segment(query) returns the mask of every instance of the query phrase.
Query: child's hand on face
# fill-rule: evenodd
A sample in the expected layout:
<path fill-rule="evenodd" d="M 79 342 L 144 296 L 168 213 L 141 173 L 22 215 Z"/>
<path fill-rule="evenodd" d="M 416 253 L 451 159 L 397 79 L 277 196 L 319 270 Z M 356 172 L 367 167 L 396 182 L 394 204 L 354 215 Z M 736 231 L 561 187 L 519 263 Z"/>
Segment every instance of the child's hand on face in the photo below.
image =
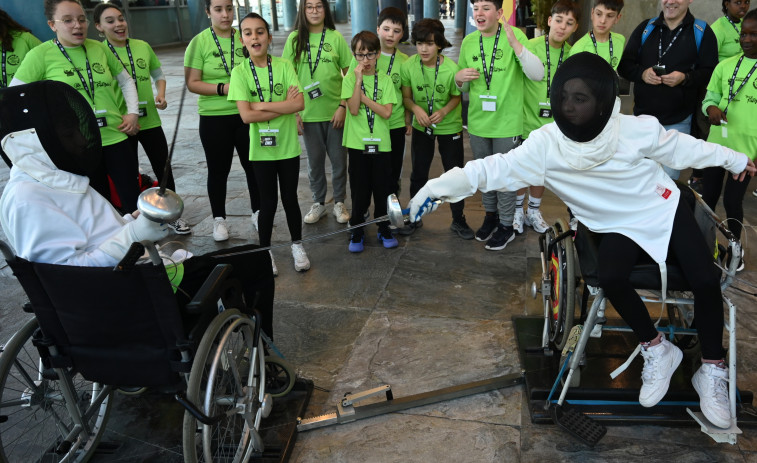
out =
<path fill-rule="evenodd" d="M 358 63 L 354 70 L 355 75 L 358 80 L 362 79 L 362 77 L 364 69 L 364 64 L 362 63 Z"/>

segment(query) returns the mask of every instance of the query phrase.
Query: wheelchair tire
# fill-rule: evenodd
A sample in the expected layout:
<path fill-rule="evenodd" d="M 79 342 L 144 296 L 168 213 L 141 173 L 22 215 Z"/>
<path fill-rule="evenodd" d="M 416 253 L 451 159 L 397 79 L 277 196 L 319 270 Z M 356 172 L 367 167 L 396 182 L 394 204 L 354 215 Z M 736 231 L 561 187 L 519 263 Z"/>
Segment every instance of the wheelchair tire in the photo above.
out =
<path fill-rule="evenodd" d="M 40 364 L 38 349 L 32 344 L 32 337 L 39 324 L 35 318 L 28 321 L 10 340 L 2 349 L 0 356 L 0 415 L 4 418 L 0 426 L 0 462 L 7 463 L 36 461 L 53 462 L 86 462 L 92 457 L 104 433 L 111 407 L 112 391 L 108 393 L 87 422 L 92 431 L 88 435 L 84 432 L 67 448 L 59 447 L 69 430 L 75 428 L 61 389 L 61 379 L 45 379 L 39 370 Z M 78 402 L 71 405 L 78 408 L 83 415 L 87 412 L 92 400 L 102 388 L 101 384 L 89 382 L 77 374 L 70 378 Z"/>
<path fill-rule="evenodd" d="M 548 260 L 547 266 L 552 284 L 552 288 L 550 301 L 554 316 L 550 321 L 549 328 L 549 338 L 555 351 L 561 351 L 565 345 L 569 333 L 573 326 L 576 301 L 576 269 L 575 252 L 572 239 L 569 237 L 556 242 L 552 256 L 545 256 Z M 545 245 L 545 253 L 551 243 L 555 241 L 555 238 L 569 229 L 564 220 L 560 219 L 546 232 Z"/>
<path fill-rule="evenodd" d="M 217 463 L 250 461 L 253 452 L 263 452 L 262 440 L 257 432 L 264 414 L 266 396 L 265 391 L 265 364 L 262 339 L 253 339 L 256 321 L 234 309 L 226 309 L 214 318 L 203 336 L 196 353 L 188 381 L 187 398 L 209 417 L 223 416 L 220 421 L 212 425 L 200 424 L 189 412 L 185 413 L 183 431 L 184 461 L 190 463 L 201 461 Z"/>
<path fill-rule="evenodd" d="M 274 398 L 286 396 L 293 389 L 296 379 L 296 374 L 293 366 L 281 357 L 274 355 L 265 356 L 265 361 L 266 375 L 265 373 L 266 384 L 265 391 Z"/>

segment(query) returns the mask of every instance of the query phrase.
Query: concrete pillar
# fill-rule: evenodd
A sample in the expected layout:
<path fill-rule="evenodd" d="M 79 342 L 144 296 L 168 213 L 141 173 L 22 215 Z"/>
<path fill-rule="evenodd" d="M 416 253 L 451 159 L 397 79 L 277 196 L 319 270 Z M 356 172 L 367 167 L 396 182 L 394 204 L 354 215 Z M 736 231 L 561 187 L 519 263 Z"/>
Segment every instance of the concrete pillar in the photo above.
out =
<path fill-rule="evenodd" d="M 336 0 L 335 5 L 334 19 L 336 23 L 348 23 L 348 15 L 347 0 Z M 353 12 L 355 11 L 354 4 L 353 5 Z"/>
<path fill-rule="evenodd" d="M 423 3 L 424 6 L 423 11 L 423 17 L 428 18 L 439 19 L 440 17 L 439 13 L 440 7 L 439 0 L 424 0 Z"/>
<path fill-rule="evenodd" d="M 286 32 L 293 30 L 294 25 L 296 18 L 297 11 L 297 7 L 296 0 L 283 0 L 282 3 L 283 16 L 282 21 L 283 28 Z"/>
<path fill-rule="evenodd" d="M 44 14 L 43 1 L 15 0 L 2 0 L 2 9 L 18 23 L 30 29 L 33 35 L 43 41 L 51 39 L 55 37 L 55 35 L 47 24 L 47 20 Z"/>
<path fill-rule="evenodd" d="M 455 29 L 456 33 L 464 33 L 468 16 L 469 3 L 468 1 L 458 0 L 455 4 Z"/>
<path fill-rule="evenodd" d="M 424 0 L 411 0 L 411 11 L 408 13 L 414 16 L 412 23 L 409 24 L 409 28 L 412 30 L 414 23 L 417 22 L 423 18 Z"/>
<path fill-rule="evenodd" d="M 379 3 L 380 9 L 384 10 L 382 9 L 389 7 L 394 7 L 399 9 L 407 14 L 407 0 L 380 0 Z"/>
<path fill-rule="evenodd" d="M 378 0 L 352 0 L 351 5 L 351 12 L 352 34 L 354 35 L 363 30 L 376 31 L 377 27 L 377 18 Z"/>
<path fill-rule="evenodd" d="M 193 37 L 201 31 L 209 27 L 210 25 L 210 21 L 205 10 L 205 5 L 204 0 L 187 0 L 187 4 L 189 15 L 190 33 L 186 35 L 185 39 Z"/>

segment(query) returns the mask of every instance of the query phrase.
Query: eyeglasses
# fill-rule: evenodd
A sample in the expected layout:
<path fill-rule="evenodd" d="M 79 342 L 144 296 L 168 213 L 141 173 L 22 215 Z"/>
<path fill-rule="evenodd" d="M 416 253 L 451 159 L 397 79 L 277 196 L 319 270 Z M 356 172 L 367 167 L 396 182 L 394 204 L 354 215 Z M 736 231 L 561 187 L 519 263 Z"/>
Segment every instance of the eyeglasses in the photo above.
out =
<path fill-rule="evenodd" d="M 308 12 L 321 11 L 325 8 L 324 7 L 322 3 L 318 3 L 320 4 L 312 5 L 307 5 L 305 6 L 305 10 Z"/>
<path fill-rule="evenodd" d="M 54 20 L 54 22 L 58 22 L 63 23 L 67 27 L 72 27 L 76 24 L 83 26 L 88 25 L 89 21 L 86 17 L 82 16 L 77 18 L 66 18 L 59 20 Z"/>
<path fill-rule="evenodd" d="M 375 58 L 376 57 L 378 53 L 376 52 L 370 52 L 365 54 L 359 53 L 355 53 L 354 56 L 356 60 L 361 61 L 367 58 L 367 59 L 371 60 Z"/>

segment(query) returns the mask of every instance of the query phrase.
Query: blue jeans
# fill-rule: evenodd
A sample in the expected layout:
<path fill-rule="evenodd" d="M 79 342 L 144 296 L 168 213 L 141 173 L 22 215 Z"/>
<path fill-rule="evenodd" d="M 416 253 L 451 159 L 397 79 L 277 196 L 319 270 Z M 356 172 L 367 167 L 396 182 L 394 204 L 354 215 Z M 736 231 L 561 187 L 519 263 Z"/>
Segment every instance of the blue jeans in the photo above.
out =
<path fill-rule="evenodd" d="M 688 117 L 681 121 L 677 123 L 662 126 L 667 130 L 676 130 L 682 133 L 690 134 L 691 130 L 691 125 L 692 115 L 689 115 Z M 666 174 L 667 174 L 674 180 L 678 180 L 680 176 L 680 171 L 671 168 L 663 165 L 663 168 Z"/>

